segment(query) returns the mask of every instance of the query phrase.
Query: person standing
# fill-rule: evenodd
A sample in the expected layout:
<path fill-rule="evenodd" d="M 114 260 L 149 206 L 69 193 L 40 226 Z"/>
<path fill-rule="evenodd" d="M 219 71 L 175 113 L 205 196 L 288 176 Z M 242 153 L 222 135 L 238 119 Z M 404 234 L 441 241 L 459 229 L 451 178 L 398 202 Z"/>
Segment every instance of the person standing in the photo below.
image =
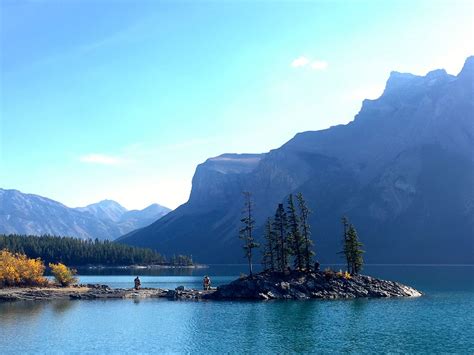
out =
<path fill-rule="evenodd" d="M 210 285 L 211 283 L 210 278 L 206 275 L 203 280 L 203 288 L 204 290 L 208 290 L 210 289 Z"/>

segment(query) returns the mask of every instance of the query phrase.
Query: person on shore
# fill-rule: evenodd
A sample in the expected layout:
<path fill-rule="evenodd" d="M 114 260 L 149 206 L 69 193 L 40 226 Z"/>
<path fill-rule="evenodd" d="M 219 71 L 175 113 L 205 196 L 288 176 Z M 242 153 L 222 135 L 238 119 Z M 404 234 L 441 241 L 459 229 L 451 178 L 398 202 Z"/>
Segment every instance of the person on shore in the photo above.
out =
<path fill-rule="evenodd" d="M 139 290 L 141 286 L 141 282 L 138 276 L 134 279 L 134 286 L 135 290 Z"/>
<path fill-rule="evenodd" d="M 203 289 L 205 290 L 209 290 L 210 288 L 211 282 L 210 278 L 206 275 L 203 280 Z"/>
<path fill-rule="evenodd" d="M 319 261 L 316 261 L 315 264 L 314 269 L 315 267 L 315 271 L 319 271 L 320 269 L 320 265 Z"/>

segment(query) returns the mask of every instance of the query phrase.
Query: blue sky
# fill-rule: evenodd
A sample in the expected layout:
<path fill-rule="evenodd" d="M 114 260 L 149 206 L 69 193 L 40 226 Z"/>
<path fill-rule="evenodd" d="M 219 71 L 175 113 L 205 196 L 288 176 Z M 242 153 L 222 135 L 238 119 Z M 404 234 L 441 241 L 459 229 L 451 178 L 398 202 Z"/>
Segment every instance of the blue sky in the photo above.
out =
<path fill-rule="evenodd" d="M 391 70 L 421 74 L 438 67 L 456 75 L 467 56 L 474 54 L 474 7 L 472 1 L 258 1 L 135 1 L 93 0 L 83 1 L 1 0 L 0 187 L 48 196 L 74 208 L 109 197 L 129 208 L 142 208 L 154 201 L 173 208 L 187 200 L 195 167 L 209 157 L 228 152 L 264 152 L 280 146 L 300 131 L 321 129 L 351 120 L 360 108 L 362 99 L 379 97 Z"/>

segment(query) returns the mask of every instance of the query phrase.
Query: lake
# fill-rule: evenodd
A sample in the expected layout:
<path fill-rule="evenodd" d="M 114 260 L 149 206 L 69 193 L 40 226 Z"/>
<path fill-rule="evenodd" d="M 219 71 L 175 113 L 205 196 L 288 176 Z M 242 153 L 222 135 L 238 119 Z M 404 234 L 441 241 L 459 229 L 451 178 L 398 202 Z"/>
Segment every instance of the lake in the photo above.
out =
<path fill-rule="evenodd" d="M 429 266 L 367 265 L 363 273 L 405 283 L 425 293 L 423 297 L 411 299 L 381 299 L 278 301 L 261 302 L 253 301 L 172 301 L 160 299 L 133 300 L 65 301 L 0 303 L 0 354 L 34 353 L 241 353 L 274 353 L 297 352 L 327 353 L 336 352 L 373 353 L 459 353 L 472 354 L 474 350 L 474 266 Z M 201 288 L 203 274 L 210 275 L 213 285 L 227 283 L 246 271 L 245 265 L 212 265 L 208 269 L 168 270 L 91 270 L 81 271 L 80 279 L 81 283 L 100 283 L 118 287 L 132 287 L 135 274 L 139 273 L 143 287 L 173 288 L 180 285 L 196 288 Z"/>

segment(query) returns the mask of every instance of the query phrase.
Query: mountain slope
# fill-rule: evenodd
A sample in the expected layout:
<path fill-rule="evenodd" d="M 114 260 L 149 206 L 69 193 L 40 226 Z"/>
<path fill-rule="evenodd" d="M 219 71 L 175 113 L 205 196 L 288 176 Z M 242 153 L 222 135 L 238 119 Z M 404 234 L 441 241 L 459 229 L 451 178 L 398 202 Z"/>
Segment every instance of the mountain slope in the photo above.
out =
<path fill-rule="evenodd" d="M 74 208 L 82 212 L 86 212 L 101 220 L 116 223 L 122 231 L 123 230 L 130 231 L 134 229 L 143 227 L 152 223 L 165 215 L 172 210 L 158 204 L 153 204 L 141 210 L 128 210 L 113 200 L 104 200 L 97 203 L 91 204 L 85 207 Z"/>
<path fill-rule="evenodd" d="M 85 207 L 79 207 L 75 209 L 83 212 L 88 212 L 98 218 L 104 220 L 110 220 L 116 222 L 120 221 L 123 214 L 127 212 L 127 209 L 122 206 L 118 203 L 114 201 L 110 200 L 104 200 L 97 203 L 91 204 Z"/>
<path fill-rule="evenodd" d="M 0 233 L 8 234 L 13 233 L 17 234 L 40 235 L 46 234 L 77 237 L 82 238 L 114 239 L 134 229 L 143 227 L 155 221 L 167 213 L 170 209 L 157 205 L 152 205 L 141 211 L 128 211 L 116 202 L 107 200 L 81 208 L 70 208 L 56 201 L 38 195 L 21 193 L 20 191 L 0 189 Z"/>
<path fill-rule="evenodd" d="M 422 76 L 392 72 L 382 96 L 375 100 L 365 100 L 360 111 L 352 122 L 320 131 L 300 133 L 280 148 L 261 155 L 224 155 L 210 159 L 197 167 L 189 201 L 153 224 L 124 236 L 120 241 L 136 245 L 154 247 L 168 254 L 179 251 L 191 254 L 198 260 L 206 262 L 243 262 L 242 253 L 237 235 L 242 199 L 241 192 L 247 190 L 253 192 L 256 208 L 255 213 L 259 230 L 267 216 L 273 215 L 276 204 L 286 198 L 289 193 L 302 191 L 314 212 L 311 219 L 319 261 L 334 262 L 340 260 L 336 254 L 340 249 L 340 217 L 347 214 L 355 224 L 367 251 L 367 262 L 398 263 L 474 263 L 473 242 L 474 228 L 474 57 L 469 57 L 458 76 L 449 75 L 443 70 L 436 70 Z"/>

